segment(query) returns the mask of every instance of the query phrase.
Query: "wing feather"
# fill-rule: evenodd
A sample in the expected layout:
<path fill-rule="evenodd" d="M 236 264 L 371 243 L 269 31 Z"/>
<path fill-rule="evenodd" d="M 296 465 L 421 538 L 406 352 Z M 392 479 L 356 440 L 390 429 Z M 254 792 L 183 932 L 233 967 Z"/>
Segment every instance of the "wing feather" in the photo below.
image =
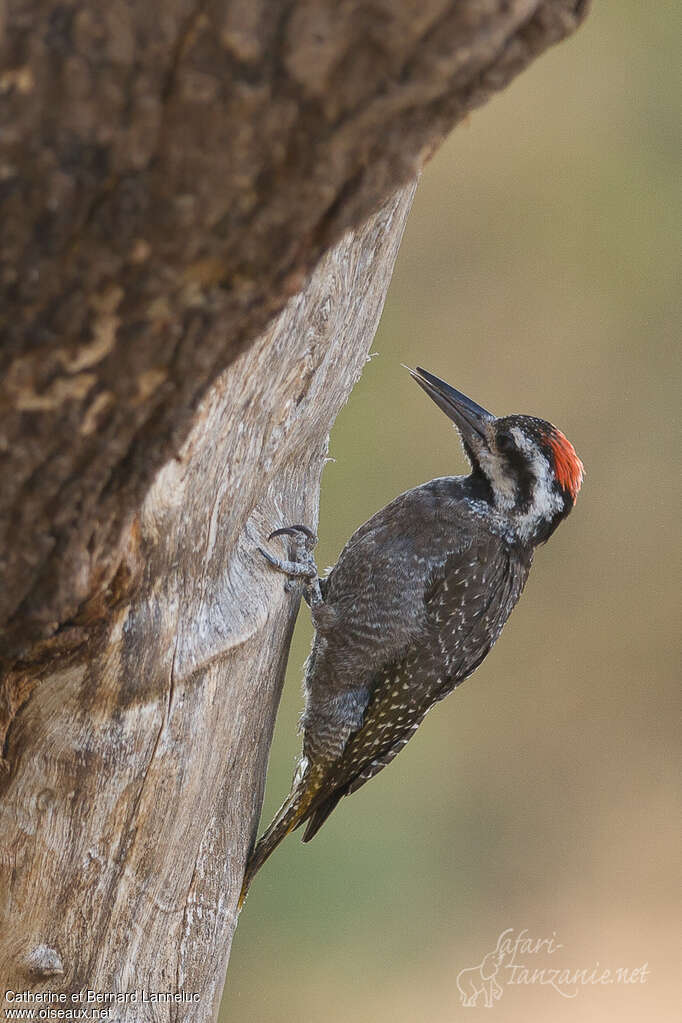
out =
<path fill-rule="evenodd" d="M 310 811 L 304 841 L 310 840 L 344 795 L 354 792 L 388 765 L 409 741 L 430 708 L 465 680 L 482 661 L 496 640 L 523 587 L 528 569 L 513 557 L 506 546 L 497 537 L 486 537 L 480 542 L 449 556 L 435 573 L 424 599 L 425 618 L 422 633 L 402 657 L 377 671 L 370 687 L 371 694 L 360 728 L 350 734 L 342 754 L 333 765 Z"/>

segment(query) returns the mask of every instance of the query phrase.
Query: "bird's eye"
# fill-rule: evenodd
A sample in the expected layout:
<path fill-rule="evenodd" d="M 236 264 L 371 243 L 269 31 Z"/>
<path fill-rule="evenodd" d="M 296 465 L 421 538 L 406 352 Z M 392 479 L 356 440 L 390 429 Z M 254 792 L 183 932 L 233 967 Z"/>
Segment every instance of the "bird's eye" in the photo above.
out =
<path fill-rule="evenodd" d="M 499 451 L 506 452 L 513 450 L 515 447 L 515 443 L 513 438 L 509 432 L 502 432 L 497 438 L 497 447 Z"/>

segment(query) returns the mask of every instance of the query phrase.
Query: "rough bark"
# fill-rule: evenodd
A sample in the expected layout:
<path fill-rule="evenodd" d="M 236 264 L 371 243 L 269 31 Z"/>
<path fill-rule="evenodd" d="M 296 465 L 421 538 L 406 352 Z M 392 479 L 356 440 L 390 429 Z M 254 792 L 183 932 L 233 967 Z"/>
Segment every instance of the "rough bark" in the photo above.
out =
<path fill-rule="evenodd" d="M 315 525 L 319 483 L 331 423 L 364 365 L 386 292 L 414 186 L 401 190 L 365 227 L 340 242 L 321 262 L 303 293 L 291 301 L 269 330 L 221 375 L 198 410 L 183 448 L 159 472 L 133 524 L 127 555 L 131 574 L 141 578 L 133 601 L 121 600 L 111 613 L 109 637 L 96 655 L 74 654 L 69 661 L 47 669 L 10 733 L 7 754 L 12 770 L 3 787 L 0 815 L 3 855 L 0 955 L 1 984 L 16 990 L 54 976 L 47 989 L 64 990 L 200 992 L 199 1006 L 117 1006 L 116 1019 L 212 1019 L 222 985 L 246 856 L 260 810 L 267 754 L 299 596 L 285 592 L 282 577 L 270 572 L 255 547 L 277 526 L 298 521 Z"/>
<path fill-rule="evenodd" d="M 539 53 L 574 29 L 584 14 L 585 0 L 177 0 L 57 2 L 53 0 L 5 0 L 0 6 L 0 332 L 0 465 L 3 483 L 0 493 L 0 658 L 28 657 L 35 642 L 61 632 L 59 645 L 82 641 L 67 625 L 92 595 L 128 585 L 121 573 L 132 520 L 154 472 L 183 442 L 198 402 L 214 378 L 302 285 L 321 253 L 348 228 L 360 224 L 397 186 L 413 178 L 422 159 L 457 121 L 503 86 Z"/>
<path fill-rule="evenodd" d="M 582 20 L 582 0 L 207 0 L 77 1 L 0 0 L 0 471 L 0 800 L 0 980 L 5 988 L 198 991 L 200 1006 L 118 1006 L 119 1019 L 212 1019 L 222 983 L 243 863 L 260 808 L 266 758 L 296 604 L 254 555 L 255 541 L 286 520 L 314 522 L 327 433 L 362 365 L 388 283 L 416 171 L 451 126 Z"/>

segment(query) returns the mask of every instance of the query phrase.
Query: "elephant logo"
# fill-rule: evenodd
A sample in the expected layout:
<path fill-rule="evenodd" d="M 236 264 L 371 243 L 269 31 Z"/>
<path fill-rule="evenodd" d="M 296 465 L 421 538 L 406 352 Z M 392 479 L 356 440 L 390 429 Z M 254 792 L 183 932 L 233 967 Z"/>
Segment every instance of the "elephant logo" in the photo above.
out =
<path fill-rule="evenodd" d="M 503 991 L 502 987 L 496 978 L 505 954 L 498 949 L 486 954 L 482 960 L 477 966 L 463 969 L 458 973 L 456 981 L 463 1007 L 477 1007 L 479 997 L 483 995 L 483 1005 L 487 1008 L 493 1007 L 495 1001 L 501 998 Z"/>

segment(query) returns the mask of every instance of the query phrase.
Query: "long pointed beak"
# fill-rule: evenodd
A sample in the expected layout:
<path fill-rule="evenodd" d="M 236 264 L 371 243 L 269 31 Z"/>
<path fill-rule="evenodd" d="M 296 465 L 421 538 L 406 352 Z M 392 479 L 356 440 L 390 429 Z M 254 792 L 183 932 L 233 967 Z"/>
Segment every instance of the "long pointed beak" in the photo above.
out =
<path fill-rule="evenodd" d="M 487 433 L 485 427 L 495 419 L 494 415 L 439 378 L 420 367 L 415 370 L 407 367 L 413 378 L 446 415 L 455 423 L 465 439 L 471 438 L 472 433 L 487 444 Z"/>

